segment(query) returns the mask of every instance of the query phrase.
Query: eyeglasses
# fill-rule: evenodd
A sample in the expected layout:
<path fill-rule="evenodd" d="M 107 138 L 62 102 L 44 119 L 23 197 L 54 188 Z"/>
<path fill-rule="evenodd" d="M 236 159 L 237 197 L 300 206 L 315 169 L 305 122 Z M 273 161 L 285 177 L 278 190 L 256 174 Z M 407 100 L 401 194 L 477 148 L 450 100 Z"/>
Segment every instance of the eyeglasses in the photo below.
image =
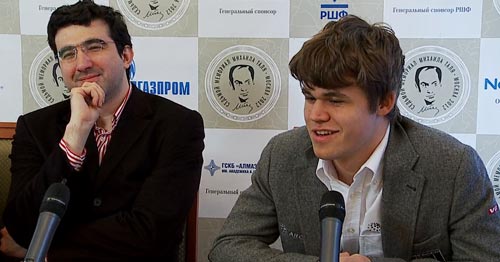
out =
<path fill-rule="evenodd" d="M 78 51 L 78 47 L 83 53 L 88 54 L 95 54 L 101 52 L 105 48 L 106 48 L 109 43 L 113 43 L 113 41 L 106 41 L 99 39 L 91 39 L 75 46 L 67 46 L 62 48 L 57 52 L 58 58 L 64 62 L 72 62 L 76 60 Z"/>

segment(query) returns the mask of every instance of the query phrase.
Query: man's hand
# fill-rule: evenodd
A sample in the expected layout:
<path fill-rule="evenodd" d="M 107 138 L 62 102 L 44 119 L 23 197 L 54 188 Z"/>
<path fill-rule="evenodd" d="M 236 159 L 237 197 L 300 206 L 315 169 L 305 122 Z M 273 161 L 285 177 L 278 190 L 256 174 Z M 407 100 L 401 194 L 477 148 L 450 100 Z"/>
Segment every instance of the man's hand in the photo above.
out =
<path fill-rule="evenodd" d="M 91 82 L 86 82 L 80 87 L 75 87 L 71 89 L 71 96 L 70 100 L 71 106 L 71 117 L 66 129 L 63 139 L 65 140 L 70 150 L 78 154 L 82 152 L 83 150 L 88 136 L 99 116 L 100 110 L 105 100 L 105 94 L 103 89 L 97 83 Z"/>
<path fill-rule="evenodd" d="M 340 258 L 340 262 L 370 262 L 371 260 L 367 257 L 362 255 L 356 254 L 351 255 L 347 252 L 342 252 L 339 257 Z"/>
<path fill-rule="evenodd" d="M 0 231 L 0 252 L 7 256 L 19 258 L 24 258 L 26 254 L 27 250 L 16 243 L 15 241 L 10 235 L 5 227 L 3 227 Z"/>
<path fill-rule="evenodd" d="M 75 87 L 71 89 L 71 118 L 70 122 L 85 124 L 92 126 L 95 122 L 99 116 L 99 110 L 103 104 L 105 99 L 105 94 L 103 89 L 97 83 L 93 82 L 86 82 L 80 87 Z"/>

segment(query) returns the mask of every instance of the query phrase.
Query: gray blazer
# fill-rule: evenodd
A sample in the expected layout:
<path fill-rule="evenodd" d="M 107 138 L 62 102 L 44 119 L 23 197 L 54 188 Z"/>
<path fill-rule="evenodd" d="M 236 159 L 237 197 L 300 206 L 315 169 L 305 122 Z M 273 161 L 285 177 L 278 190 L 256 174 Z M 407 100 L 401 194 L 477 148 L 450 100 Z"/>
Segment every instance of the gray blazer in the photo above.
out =
<path fill-rule="evenodd" d="M 500 261 L 500 214 L 488 211 L 496 205 L 491 184 L 483 163 L 474 149 L 461 143 L 445 133 L 422 125 L 400 116 L 392 125 L 387 148 L 384 156 L 382 210 L 382 243 L 385 258 L 372 258 L 372 261 L 407 261 L 430 254 L 440 253 L 448 261 Z M 327 189 L 315 175 L 318 159 L 314 154 L 307 130 L 303 127 L 279 135 L 270 140 L 262 154 L 252 178 L 252 185 L 240 195 L 209 255 L 210 261 L 317 261 L 320 253 L 320 223 L 318 214 L 320 199 Z M 280 236 L 284 252 L 269 247 Z M 437 261 L 433 259 L 421 259 L 417 261 Z"/>

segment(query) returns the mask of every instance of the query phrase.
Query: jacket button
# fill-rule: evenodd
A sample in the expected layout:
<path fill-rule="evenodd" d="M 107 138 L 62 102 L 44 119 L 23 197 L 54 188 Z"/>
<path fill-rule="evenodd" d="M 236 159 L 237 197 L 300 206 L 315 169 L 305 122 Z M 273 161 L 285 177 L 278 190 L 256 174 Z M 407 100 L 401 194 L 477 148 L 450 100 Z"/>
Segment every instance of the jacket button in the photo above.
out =
<path fill-rule="evenodd" d="M 94 197 L 93 204 L 95 207 L 100 207 L 102 203 L 102 200 L 100 198 L 96 197 L 95 199 Z"/>

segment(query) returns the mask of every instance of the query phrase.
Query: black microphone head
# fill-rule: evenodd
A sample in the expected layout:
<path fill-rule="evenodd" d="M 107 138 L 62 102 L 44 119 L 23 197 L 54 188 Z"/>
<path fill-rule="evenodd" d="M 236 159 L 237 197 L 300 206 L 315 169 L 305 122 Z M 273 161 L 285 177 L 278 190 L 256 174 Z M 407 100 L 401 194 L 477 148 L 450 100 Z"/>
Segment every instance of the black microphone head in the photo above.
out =
<path fill-rule="evenodd" d="M 42 203 L 40 208 L 40 212 L 50 212 L 55 214 L 62 218 L 66 210 L 69 200 L 70 196 L 70 192 L 69 188 L 65 185 L 61 183 L 54 183 L 48 188 L 43 198 Z"/>
<path fill-rule="evenodd" d="M 343 222 L 345 217 L 345 204 L 344 199 L 341 193 L 336 191 L 329 191 L 322 195 L 319 212 L 319 216 L 320 220 L 326 217 L 331 217 L 336 218 Z"/>

